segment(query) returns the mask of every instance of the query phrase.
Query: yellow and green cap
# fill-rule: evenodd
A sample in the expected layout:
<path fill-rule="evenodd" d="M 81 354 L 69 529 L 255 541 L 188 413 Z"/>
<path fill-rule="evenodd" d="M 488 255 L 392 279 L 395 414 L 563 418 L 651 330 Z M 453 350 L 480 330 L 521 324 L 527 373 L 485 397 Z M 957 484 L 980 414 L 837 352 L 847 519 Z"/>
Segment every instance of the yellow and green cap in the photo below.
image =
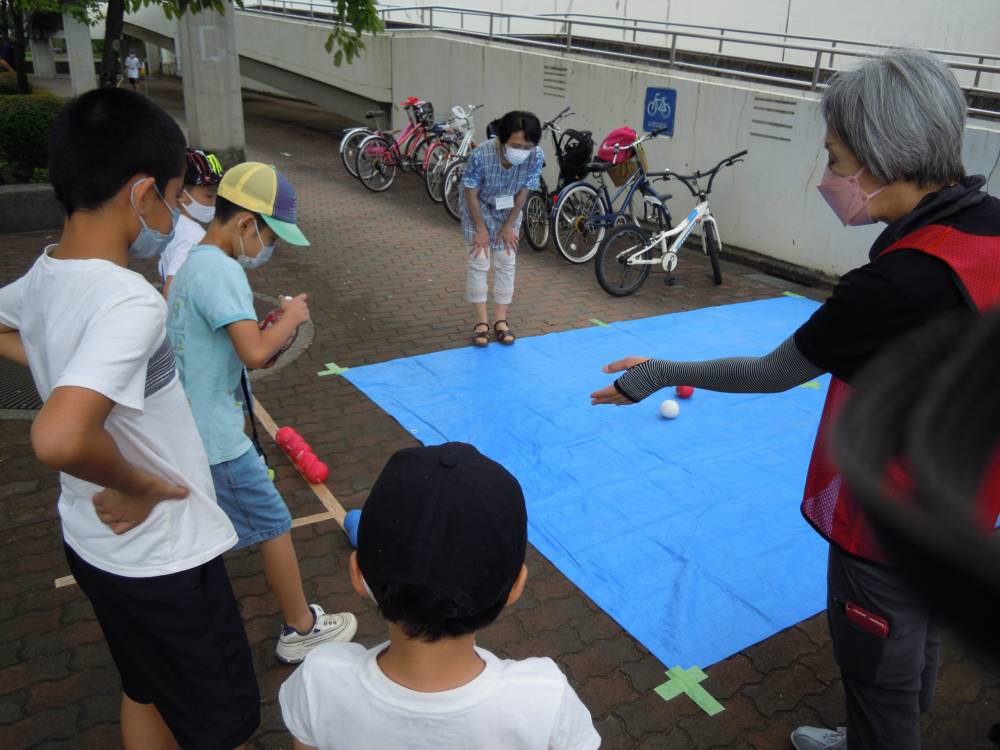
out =
<path fill-rule="evenodd" d="M 226 171 L 218 188 L 219 196 L 242 208 L 259 214 L 281 240 L 296 246 L 309 246 L 309 242 L 297 225 L 297 202 L 296 193 L 286 178 L 274 166 L 256 162 L 244 162 Z"/>

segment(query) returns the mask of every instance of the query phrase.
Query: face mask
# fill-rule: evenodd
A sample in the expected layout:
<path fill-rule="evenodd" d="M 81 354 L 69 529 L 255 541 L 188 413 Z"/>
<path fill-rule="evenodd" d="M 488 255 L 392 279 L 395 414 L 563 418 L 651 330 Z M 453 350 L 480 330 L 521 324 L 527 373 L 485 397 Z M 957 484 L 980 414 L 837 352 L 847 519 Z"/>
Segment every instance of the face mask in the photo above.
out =
<path fill-rule="evenodd" d="M 505 157 L 509 163 L 516 166 L 522 163 L 528 159 L 532 152 L 529 150 L 505 147 Z"/>
<path fill-rule="evenodd" d="M 208 224 L 214 219 L 215 213 L 215 205 L 207 206 L 196 201 L 186 189 L 184 192 L 192 202 L 184 207 L 188 215 L 193 219 L 203 224 Z"/>
<path fill-rule="evenodd" d="M 835 214 L 845 226 L 857 226 L 875 223 L 869 211 L 869 201 L 889 186 L 884 186 L 871 193 L 865 193 L 858 181 L 859 176 L 866 170 L 863 166 L 856 174 L 849 176 L 838 176 L 827 166 L 823 177 L 817 188 Z"/>
<path fill-rule="evenodd" d="M 174 238 L 179 211 L 176 207 L 172 209 L 167 205 L 158 188 L 154 185 L 157 195 L 171 213 L 171 228 L 168 234 L 163 234 L 149 227 L 144 219 L 137 211 L 134 201 L 134 193 L 141 181 L 133 184 L 130 196 L 130 202 L 142 227 L 138 236 L 128 249 L 128 254 L 132 257 L 140 259 L 147 259 L 160 255 Z"/>
<path fill-rule="evenodd" d="M 245 269 L 252 269 L 257 268 L 265 264 L 272 256 L 274 249 L 274 245 L 264 246 L 256 221 L 254 221 L 255 232 L 261 245 L 261 250 L 256 256 L 250 257 L 245 254 L 244 244 L 242 235 L 240 235 L 241 254 L 236 260 Z"/>

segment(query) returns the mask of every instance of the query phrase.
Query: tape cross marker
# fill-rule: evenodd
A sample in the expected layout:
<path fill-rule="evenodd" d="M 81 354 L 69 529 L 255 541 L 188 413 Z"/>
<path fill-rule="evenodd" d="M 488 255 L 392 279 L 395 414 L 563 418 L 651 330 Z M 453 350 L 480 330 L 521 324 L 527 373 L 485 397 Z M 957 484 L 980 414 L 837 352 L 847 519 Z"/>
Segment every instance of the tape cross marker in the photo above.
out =
<path fill-rule="evenodd" d="M 725 710 L 723 706 L 698 684 L 708 677 L 697 665 L 686 670 L 676 666 L 667 670 L 668 681 L 655 688 L 655 692 L 667 702 L 682 693 L 687 694 L 693 702 L 705 711 L 709 716 L 713 716 Z"/>
<path fill-rule="evenodd" d="M 346 372 L 351 368 L 347 367 L 339 367 L 335 362 L 325 363 L 325 370 L 316 372 L 318 376 L 340 375 Z"/>
<path fill-rule="evenodd" d="M 606 327 L 610 327 L 610 325 L 597 318 L 593 318 L 588 321 L 597 326 Z"/>
<path fill-rule="evenodd" d="M 817 380 L 813 380 L 802 384 L 798 387 L 803 388 L 816 390 L 820 390 L 822 386 Z"/>

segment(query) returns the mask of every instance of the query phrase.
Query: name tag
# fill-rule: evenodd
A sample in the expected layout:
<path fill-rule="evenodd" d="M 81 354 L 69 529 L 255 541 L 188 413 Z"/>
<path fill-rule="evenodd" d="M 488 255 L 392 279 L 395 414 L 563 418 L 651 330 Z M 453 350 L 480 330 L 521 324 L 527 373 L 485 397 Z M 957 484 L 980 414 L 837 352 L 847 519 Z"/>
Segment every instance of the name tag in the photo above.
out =
<path fill-rule="evenodd" d="M 514 195 L 498 196 L 494 204 L 497 209 L 511 209 L 514 205 Z"/>

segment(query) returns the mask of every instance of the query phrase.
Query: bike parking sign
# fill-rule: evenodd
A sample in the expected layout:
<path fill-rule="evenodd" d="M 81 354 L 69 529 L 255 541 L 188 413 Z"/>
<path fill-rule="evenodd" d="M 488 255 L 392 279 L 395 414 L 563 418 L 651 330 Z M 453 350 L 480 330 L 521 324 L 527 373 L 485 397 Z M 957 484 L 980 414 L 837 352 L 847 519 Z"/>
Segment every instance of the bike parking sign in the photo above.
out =
<path fill-rule="evenodd" d="M 673 136 L 677 94 L 676 89 L 647 87 L 646 93 L 643 125 L 644 131 L 652 131 L 665 128 L 663 135 Z"/>

